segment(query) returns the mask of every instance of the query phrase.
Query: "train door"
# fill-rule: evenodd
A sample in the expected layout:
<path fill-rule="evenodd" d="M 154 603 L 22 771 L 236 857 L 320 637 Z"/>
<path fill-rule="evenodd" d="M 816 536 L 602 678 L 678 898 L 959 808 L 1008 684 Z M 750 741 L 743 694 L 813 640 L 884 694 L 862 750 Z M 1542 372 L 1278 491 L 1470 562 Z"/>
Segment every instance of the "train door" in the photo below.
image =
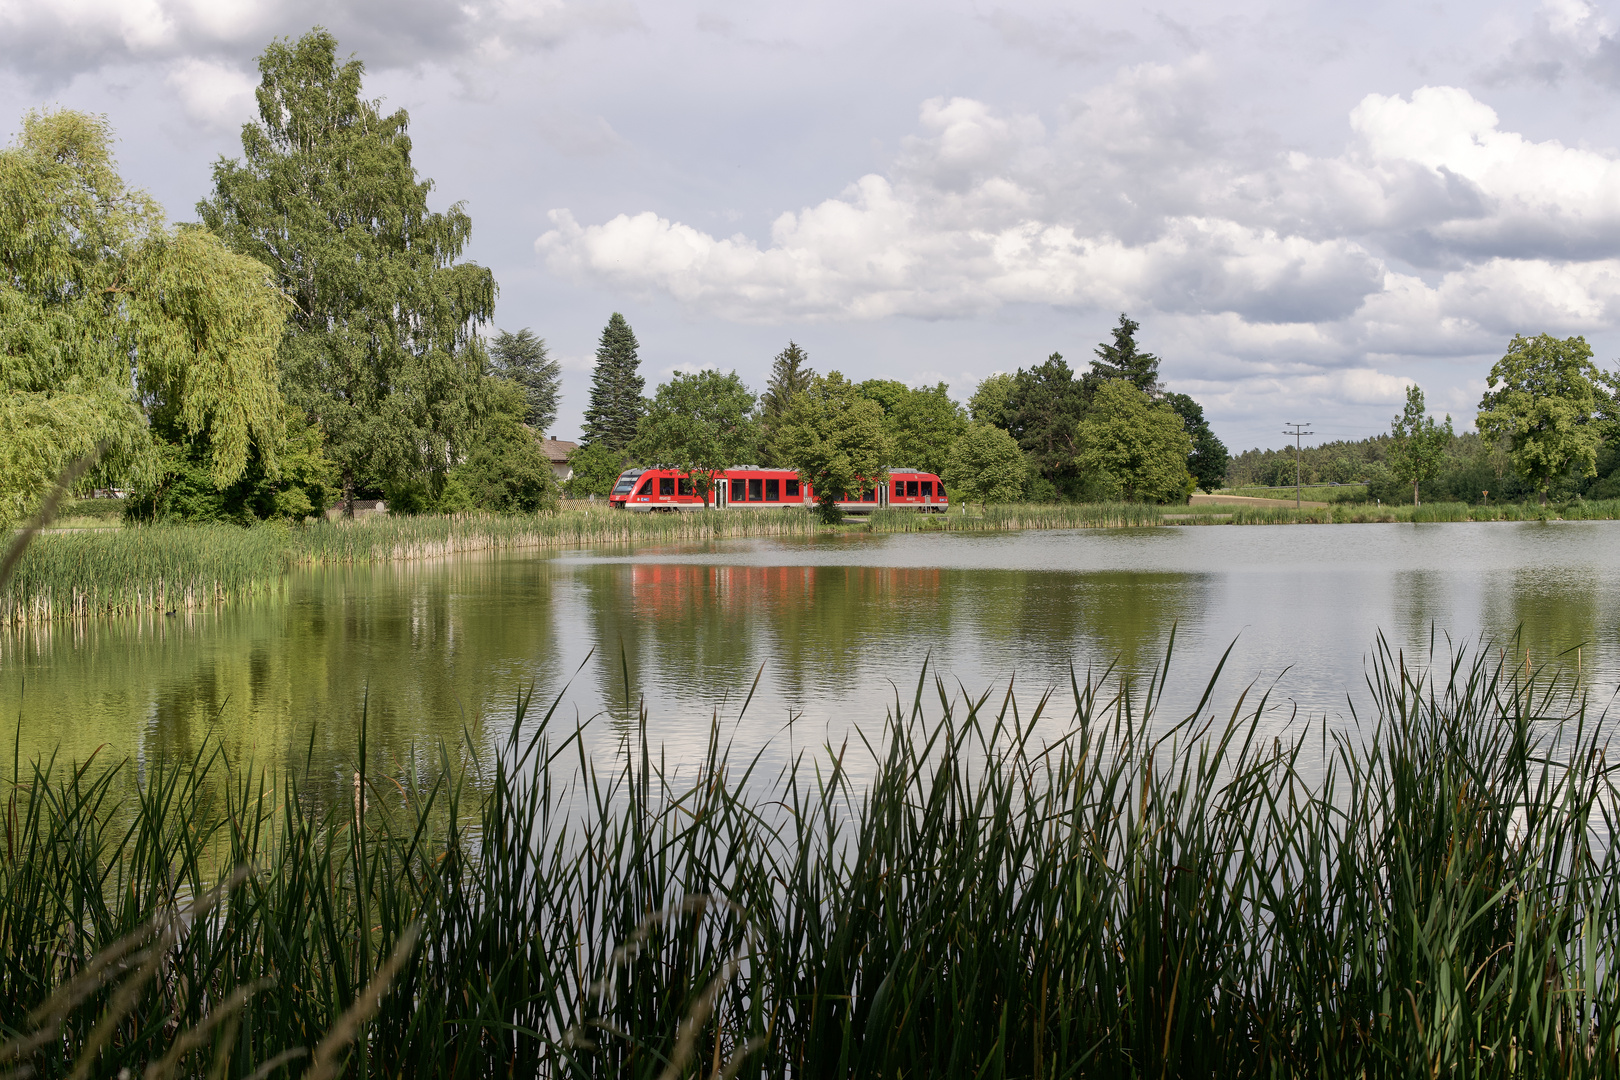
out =
<path fill-rule="evenodd" d="M 877 486 L 877 500 L 879 507 L 888 507 L 890 500 L 890 490 L 889 481 L 885 482 Z"/>
<path fill-rule="evenodd" d="M 728 505 L 728 481 L 724 478 L 716 478 L 714 481 L 713 502 L 715 509 L 725 509 Z"/>

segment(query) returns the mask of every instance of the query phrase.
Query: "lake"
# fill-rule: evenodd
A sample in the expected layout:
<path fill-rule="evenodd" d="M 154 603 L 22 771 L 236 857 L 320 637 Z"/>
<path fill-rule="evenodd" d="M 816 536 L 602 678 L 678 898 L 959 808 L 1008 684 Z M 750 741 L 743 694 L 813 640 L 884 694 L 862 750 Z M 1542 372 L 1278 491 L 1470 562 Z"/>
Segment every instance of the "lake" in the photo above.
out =
<path fill-rule="evenodd" d="M 1233 649 L 1215 699 L 1228 710 L 1248 685 L 1271 692 L 1270 724 L 1348 722 L 1376 636 L 1426 655 L 1432 632 L 1472 645 L 1481 635 L 1509 648 L 1518 629 L 1535 665 L 1581 645 L 1580 677 L 1601 706 L 1614 694 L 1620 663 L 1620 522 L 1234 527 L 1182 526 L 989 534 L 877 535 L 494 555 L 386 566 L 300 570 L 279 591 L 202 615 L 65 622 L 0 636 L 0 729 L 26 759 L 60 746 L 62 757 L 131 756 L 140 764 L 188 756 L 207 743 L 266 764 L 306 760 L 335 773 L 352 761 L 363 707 L 379 765 L 392 769 L 447 742 L 465 757 L 487 757 L 509 729 L 519 695 L 532 685 L 536 701 L 556 699 L 568 725 L 590 718 L 592 751 L 610 752 L 630 728 L 636 702 L 646 701 L 649 737 L 674 763 L 693 759 L 716 718 L 739 751 L 763 750 L 768 764 L 881 725 L 898 695 L 909 706 L 925 658 L 951 694 L 1001 692 L 1013 678 L 1026 713 L 1045 689 L 1113 664 L 1139 678 L 1161 664 L 1172 627 L 1177 635 L 1166 709 L 1191 708 L 1228 645 Z"/>

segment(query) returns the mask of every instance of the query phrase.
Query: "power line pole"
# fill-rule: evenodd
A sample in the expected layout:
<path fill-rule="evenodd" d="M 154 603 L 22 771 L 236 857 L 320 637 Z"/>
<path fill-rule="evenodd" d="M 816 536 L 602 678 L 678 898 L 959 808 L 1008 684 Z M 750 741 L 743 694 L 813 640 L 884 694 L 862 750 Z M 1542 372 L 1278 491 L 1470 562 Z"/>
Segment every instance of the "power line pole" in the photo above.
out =
<path fill-rule="evenodd" d="M 1304 423 L 1286 422 L 1295 430 L 1283 432 L 1287 435 L 1292 435 L 1296 441 L 1296 510 L 1301 509 L 1301 450 L 1300 441 L 1303 436 L 1314 435 L 1314 431 L 1302 431 L 1304 427 L 1308 426 L 1309 421 Z"/>

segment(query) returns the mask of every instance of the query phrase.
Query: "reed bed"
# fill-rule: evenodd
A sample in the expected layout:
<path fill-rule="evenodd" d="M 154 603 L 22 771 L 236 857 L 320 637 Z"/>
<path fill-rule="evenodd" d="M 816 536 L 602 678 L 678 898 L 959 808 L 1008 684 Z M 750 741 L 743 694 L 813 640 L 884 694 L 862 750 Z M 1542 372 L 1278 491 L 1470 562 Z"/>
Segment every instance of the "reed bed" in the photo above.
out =
<path fill-rule="evenodd" d="M 957 506 L 945 514 L 919 514 L 911 510 L 879 509 L 869 516 L 870 531 L 886 533 L 941 532 L 990 532 L 1032 529 L 1153 526 L 1161 523 L 1163 508 L 1153 505 L 1134 503 L 1101 503 L 1097 504 L 1018 504 L 969 506 L 965 512 Z"/>
<path fill-rule="evenodd" d="M 140 1074 L 213 1009 L 235 1009 L 171 1075 L 315 1075 L 314 1058 L 294 1056 L 339 1027 L 355 1037 L 336 1065 L 344 1076 L 1196 1077 L 1620 1076 L 1620 895 L 1606 729 L 1571 692 L 1488 651 L 1408 658 L 1380 645 L 1368 676 L 1368 714 L 1347 732 L 1300 724 L 1278 732 L 1262 699 L 1217 717 L 1209 701 L 1181 721 L 1158 715 L 1165 673 L 1137 688 L 1087 678 L 1031 703 L 1007 691 L 970 700 L 921 675 L 912 702 L 896 702 L 881 738 L 800 756 L 771 776 L 760 759 L 732 760 L 717 727 L 697 768 L 668 769 L 644 713 L 613 761 L 592 760 L 579 731 L 519 708 L 504 750 L 483 776 L 368 773 L 363 724 L 353 777 L 270 776 L 211 751 L 177 765 L 33 764 L 6 793 L 0 912 L 0 1041 L 34 1030 L 38 1044 L 19 1061 L 43 1076 L 66 1075 L 87 1045 L 95 1075 Z M 215 906 L 172 932 L 143 983 L 96 959 L 113 943 L 210 894 Z M 76 1007 L 38 1014 L 28 1014 L 62 985 L 92 986 Z M 371 1015 L 338 1022 L 358 1000 Z M 123 1022 L 95 1026 L 122 1002 Z"/>
<path fill-rule="evenodd" d="M 364 521 L 320 523 L 294 534 L 294 560 L 300 563 L 361 563 L 418 559 L 497 549 L 553 548 L 650 542 L 688 542 L 731 538 L 808 536 L 825 530 L 813 516 L 798 510 L 748 512 L 706 511 L 670 514 L 649 514 L 587 509 L 554 514 L 504 517 L 479 515 L 406 517 L 381 516 Z"/>
<path fill-rule="evenodd" d="M 274 588 L 282 578 L 286 565 L 289 530 L 270 526 L 251 530 L 222 526 L 137 526 L 111 530 L 36 534 L 22 553 L 10 578 L 0 583 L 0 626 L 58 618 L 199 610 L 227 599 Z"/>

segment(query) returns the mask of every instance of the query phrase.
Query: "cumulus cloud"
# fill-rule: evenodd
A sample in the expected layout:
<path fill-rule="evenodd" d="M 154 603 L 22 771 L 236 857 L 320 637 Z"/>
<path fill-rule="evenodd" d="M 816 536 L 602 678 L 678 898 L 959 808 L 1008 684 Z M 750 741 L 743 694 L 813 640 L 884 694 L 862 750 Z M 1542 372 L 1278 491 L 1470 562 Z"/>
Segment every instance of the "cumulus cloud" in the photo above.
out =
<path fill-rule="evenodd" d="M 628 0 L 51 0 L 0 0 L 0 63 L 48 86 L 112 64 L 208 60 L 245 72 L 268 41 L 277 36 L 295 36 L 318 24 L 331 29 L 345 49 L 360 52 L 374 67 L 407 66 L 438 62 L 451 66 L 500 62 L 522 50 L 553 45 L 584 29 L 615 29 L 635 24 L 637 17 Z"/>
<path fill-rule="evenodd" d="M 1330 157 L 1255 149 L 1220 135 L 1210 114 L 1206 57 L 1180 65 L 1136 67 L 1074 101 L 1056 118 L 1007 113 L 967 98 L 927 100 L 889 170 L 859 178 L 833 197 L 776 218 L 765 241 L 741 234 L 722 237 L 645 210 L 584 224 L 563 208 L 535 245 L 553 272 L 641 294 L 670 296 L 691 310 L 743 322 L 975 317 L 1010 304 L 1040 304 L 1075 310 L 1153 312 L 1208 351 L 1244 357 L 1250 374 L 1319 378 L 1318 391 L 1352 402 L 1397 399 L 1406 381 L 1387 372 L 1396 357 L 1478 355 L 1523 329 L 1586 332 L 1620 325 L 1620 159 L 1503 129 L 1495 111 L 1464 89 L 1425 86 L 1405 96 L 1368 95 L 1347 115 L 1344 148 Z"/>

